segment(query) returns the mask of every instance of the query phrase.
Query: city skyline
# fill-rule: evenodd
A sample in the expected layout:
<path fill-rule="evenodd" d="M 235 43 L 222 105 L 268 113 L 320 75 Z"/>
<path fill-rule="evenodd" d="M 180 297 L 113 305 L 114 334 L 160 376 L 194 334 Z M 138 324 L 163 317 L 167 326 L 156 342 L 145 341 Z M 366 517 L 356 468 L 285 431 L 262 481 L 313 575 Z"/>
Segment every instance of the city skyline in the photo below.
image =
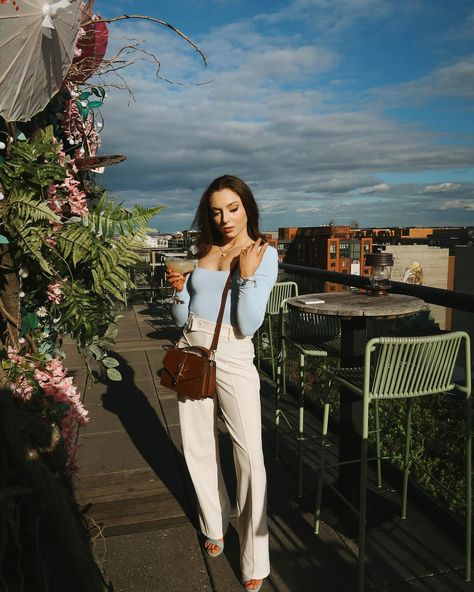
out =
<path fill-rule="evenodd" d="M 356 219 L 361 226 L 464 226 L 474 223 L 474 126 L 472 102 L 474 91 L 474 10 L 470 2 L 459 0 L 454 6 L 433 1 L 396 2 L 389 0 L 323 0 L 267 1 L 211 0 L 207 2 L 180 0 L 166 7 L 149 2 L 109 2 L 96 2 L 96 10 L 104 16 L 132 13 L 147 14 L 171 22 L 198 43 L 210 62 L 206 70 L 193 48 L 163 28 L 139 20 L 111 26 L 110 54 L 123 44 L 122 35 L 146 40 L 144 47 L 160 58 L 160 75 L 175 84 L 160 80 L 151 64 L 140 62 L 124 73 L 137 99 L 129 107 L 127 93 L 111 90 L 102 111 L 105 119 L 102 152 L 128 154 L 128 161 L 107 170 L 102 183 L 126 204 L 167 205 L 167 209 L 152 223 L 164 233 L 189 228 L 200 195 L 210 179 L 224 173 L 237 174 L 250 183 L 262 211 L 261 227 L 269 230 L 287 226 L 319 226 L 331 220 L 344 225 Z"/>

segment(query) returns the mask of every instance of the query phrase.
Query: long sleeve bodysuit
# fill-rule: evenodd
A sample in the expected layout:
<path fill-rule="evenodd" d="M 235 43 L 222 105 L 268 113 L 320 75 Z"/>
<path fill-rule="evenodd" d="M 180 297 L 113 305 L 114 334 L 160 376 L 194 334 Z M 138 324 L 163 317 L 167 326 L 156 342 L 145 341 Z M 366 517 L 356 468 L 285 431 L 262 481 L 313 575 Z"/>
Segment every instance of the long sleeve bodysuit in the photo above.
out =
<path fill-rule="evenodd" d="M 239 271 L 235 274 L 225 308 L 224 313 L 223 323 L 236 326 L 241 334 L 247 336 L 252 336 L 261 324 L 264 318 L 267 302 L 278 273 L 278 258 L 276 249 L 268 246 L 265 252 L 261 263 L 254 276 L 248 278 L 255 282 L 249 282 L 245 285 L 238 285 Z M 229 271 L 218 271 L 202 268 L 197 265 L 194 271 L 189 275 L 182 291 L 177 293 L 178 298 L 184 303 L 172 305 L 172 314 L 177 326 L 184 326 L 188 317 L 189 313 L 206 320 L 215 322 L 219 311 L 223 289 L 228 276 Z"/>

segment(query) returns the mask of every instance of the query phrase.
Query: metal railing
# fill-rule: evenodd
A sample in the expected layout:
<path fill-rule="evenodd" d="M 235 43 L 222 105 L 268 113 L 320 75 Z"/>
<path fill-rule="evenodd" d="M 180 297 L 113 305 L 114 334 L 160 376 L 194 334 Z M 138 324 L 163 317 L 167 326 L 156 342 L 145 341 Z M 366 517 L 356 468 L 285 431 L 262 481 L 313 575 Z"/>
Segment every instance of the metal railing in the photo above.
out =
<path fill-rule="evenodd" d="M 474 294 L 465 293 L 461 292 L 395 281 L 391 281 L 391 292 L 396 293 L 419 297 L 428 303 L 470 312 L 474 312 Z M 323 269 L 284 263 L 280 263 L 278 268 L 290 274 L 306 276 L 328 282 L 345 285 L 357 288 L 363 288 L 367 287 L 369 281 L 368 277 L 329 271 Z"/>

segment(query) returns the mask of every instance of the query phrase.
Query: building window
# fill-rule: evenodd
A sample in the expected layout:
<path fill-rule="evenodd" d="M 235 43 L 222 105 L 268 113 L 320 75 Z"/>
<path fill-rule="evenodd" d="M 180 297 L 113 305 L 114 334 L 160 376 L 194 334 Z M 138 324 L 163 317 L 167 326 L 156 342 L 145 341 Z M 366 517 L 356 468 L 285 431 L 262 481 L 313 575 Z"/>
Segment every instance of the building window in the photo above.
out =
<path fill-rule="evenodd" d="M 351 241 L 350 246 L 350 259 L 352 260 L 356 259 L 360 259 L 361 251 L 361 245 L 360 241 Z"/>
<path fill-rule="evenodd" d="M 349 242 L 345 241 L 339 243 L 339 251 L 340 257 L 349 257 Z"/>
<path fill-rule="evenodd" d="M 337 243 L 335 242 L 330 242 L 329 248 L 330 256 L 331 259 L 335 259 L 336 258 L 337 250 Z"/>

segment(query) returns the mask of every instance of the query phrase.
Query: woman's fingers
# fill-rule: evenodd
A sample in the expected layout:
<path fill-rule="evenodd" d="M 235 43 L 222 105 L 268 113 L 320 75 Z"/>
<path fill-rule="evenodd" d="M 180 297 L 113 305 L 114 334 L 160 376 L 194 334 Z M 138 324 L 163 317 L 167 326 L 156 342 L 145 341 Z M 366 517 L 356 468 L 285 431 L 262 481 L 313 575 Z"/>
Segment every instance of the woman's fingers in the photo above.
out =
<path fill-rule="evenodd" d="M 179 291 L 183 290 L 185 279 L 183 275 L 178 272 L 171 271 L 167 271 L 167 279 L 171 286 L 175 289 Z"/>
<path fill-rule="evenodd" d="M 241 277 L 249 277 L 254 275 L 260 264 L 268 244 L 267 243 L 261 244 L 263 239 L 259 238 L 253 244 L 242 250 L 240 257 L 240 267 Z"/>
<path fill-rule="evenodd" d="M 261 243 L 261 238 L 259 237 L 255 242 L 246 249 L 247 252 L 252 252 L 256 254 L 258 254 L 258 250 Z"/>
<path fill-rule="evenodd" d="M 263 259 L 263 256 L 268 246 L 268 243 L 264 243 L 261 248 L 258 254 L 258 257 L 260 261 Z"/>

